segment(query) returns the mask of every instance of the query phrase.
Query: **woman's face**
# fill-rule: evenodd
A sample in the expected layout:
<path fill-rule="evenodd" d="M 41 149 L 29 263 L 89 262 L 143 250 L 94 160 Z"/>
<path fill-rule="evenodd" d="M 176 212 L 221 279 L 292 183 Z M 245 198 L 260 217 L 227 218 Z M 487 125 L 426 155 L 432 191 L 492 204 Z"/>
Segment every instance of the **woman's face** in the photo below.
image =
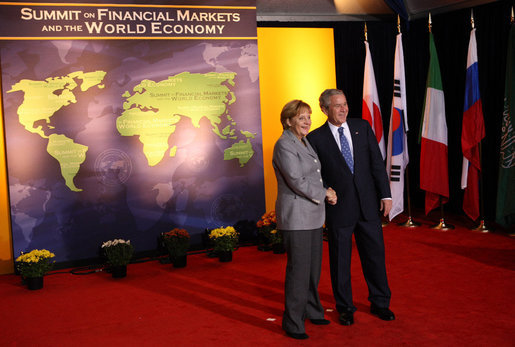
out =
<path fill-rule="evenodd" d="M 311 113 L 306 109 L 302 109 L 299 114 L 294 117 L 287 119 L 287 123 L 290 127 L 289 130 L 300 139 L 306 136 L 309 132 L 311 125 Z"/>

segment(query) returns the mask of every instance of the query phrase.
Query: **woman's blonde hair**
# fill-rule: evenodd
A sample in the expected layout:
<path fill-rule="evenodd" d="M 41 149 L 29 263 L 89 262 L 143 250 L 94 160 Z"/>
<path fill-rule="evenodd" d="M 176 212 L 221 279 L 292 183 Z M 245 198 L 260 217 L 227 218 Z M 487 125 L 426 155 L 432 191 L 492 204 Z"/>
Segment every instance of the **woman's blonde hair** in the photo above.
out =
<path fill-rule="evenodd" d="M 286 104 L 283 108 L 281 112 L 280 118 L 284 131 L 290 127 L 287 123 L 287 120 L 292 118 L 300 114 L 303 110 L 307 110 L 311 115 L 312 111 L 311 108 L 308 104 L 301 100 L 292 100 Z"/>

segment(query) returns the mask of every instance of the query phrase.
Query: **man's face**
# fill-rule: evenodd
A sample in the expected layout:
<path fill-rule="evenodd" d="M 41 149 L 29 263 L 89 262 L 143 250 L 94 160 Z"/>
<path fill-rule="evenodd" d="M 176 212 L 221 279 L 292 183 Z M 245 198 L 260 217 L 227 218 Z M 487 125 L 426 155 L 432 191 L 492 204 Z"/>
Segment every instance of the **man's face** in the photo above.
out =
<path fill-rule="evenodd" d="M 346 98 L 344 95 L 334 95 L 330 97 L 330 105 L 326 108 L 322 108 L 322 110 L 327 116 L 330 123 L 338 127 L 345 123 L 349 111 Z"/>

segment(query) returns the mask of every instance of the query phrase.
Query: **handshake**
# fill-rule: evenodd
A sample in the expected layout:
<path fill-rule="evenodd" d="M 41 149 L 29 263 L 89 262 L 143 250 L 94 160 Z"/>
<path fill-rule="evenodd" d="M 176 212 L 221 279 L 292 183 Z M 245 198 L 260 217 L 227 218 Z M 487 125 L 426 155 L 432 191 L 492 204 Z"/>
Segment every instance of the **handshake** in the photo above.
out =
<path fill-rule="evenodd" d="M 329 187 L 326 192 L 326 201 L 331 205 L 335 205 L 337 202 L 337 197 L 336 193 L 333 189 Z"/>

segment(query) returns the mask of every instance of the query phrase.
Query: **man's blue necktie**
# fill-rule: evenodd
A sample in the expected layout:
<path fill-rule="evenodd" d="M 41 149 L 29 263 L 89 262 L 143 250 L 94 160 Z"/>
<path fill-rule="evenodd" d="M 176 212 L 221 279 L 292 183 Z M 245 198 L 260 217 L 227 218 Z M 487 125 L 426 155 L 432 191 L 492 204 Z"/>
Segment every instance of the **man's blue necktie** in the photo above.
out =
<path fill-rule="evenodd" d="M 343 132 L 343 127 L 339 127 L 338 129 L 340 140 L 341 148 L 341 152 L 348 166 L 352 173 L 354 173 L 354 169 L 353 158 L 351 153 L 349 144 Z"/>

